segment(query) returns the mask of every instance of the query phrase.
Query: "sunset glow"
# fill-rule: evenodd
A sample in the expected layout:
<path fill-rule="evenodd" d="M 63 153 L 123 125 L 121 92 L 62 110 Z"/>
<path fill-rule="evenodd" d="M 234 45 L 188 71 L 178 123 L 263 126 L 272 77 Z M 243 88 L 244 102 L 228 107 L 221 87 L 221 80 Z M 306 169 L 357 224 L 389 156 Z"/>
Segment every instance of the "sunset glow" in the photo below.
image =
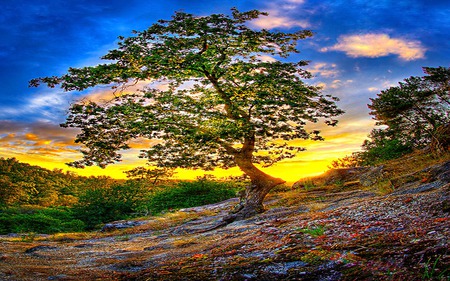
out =
<path fill-rule="evenodd" d="M 338 105 L 345 111 L 337 127 L 327 127 L 320 123 L 307 125 L 309 130 L 320 129 L 325 140 L 320 142 L 299 140 L 293 142 L 307 148 L 292 159 L 282 161 L 263 171 L 291 182 L 326 171 L 331 161 L 357 151 L 375 125 L 366 106 L 376 94 L 410 76 L 423 76 L 422 67 L 448 66 L 450 61 L 448 33 L 450 26 L 449 8 L 443 9 L 439 1 L 386 1 L 378 3 L 367 1 L 353 1 L 351 10 L 347 1 L 312 1 L 308 0 L 220 1 L 134 1 L 132 6 L 119 1 L 94 1 L 80 5 L 75 1 L 26 1 L 20 5 L 7 3 L 0 21 L 3 36 L 0 51 L 0 74 L 2 85 L 0 96 L 0 157 L 17 159 L 24 162 L 50 169 L 62 169 L 88 176 L 108 175 L 114 178 L 126 178 L 124 172 L 138 166 L 145 165 L 145 160 L 138 158 L 139 151 L 155 144 L 154 140 L 139 139 L 133 142 L 130 150 L 123 153 L 123 161 L 103 169 L 96 167 L 77 169 L 69 168 L 65 163 L 80 159 L 82 146 L 74 142 L 78 130 L 61 128 L 59 124 L 64 122 L 70 104 L 77 100 L 86 99 L 97 101 L 107 101 L 113 97 L 111 90 L 105 86 L 86 90 L 80 93 L 63 91 L 56 88 L 28 88 L 28 81 L 34 78 L 64 74 L 70 66 L 77 67 L 101 64 L 100 57 L 116 46 L 118 35 L 130 36 L 132 30 L 143 30 L 160 19 L 169 19 L 175 10 L 201 15 L 220 13 L 228 14 L 233 6 L 242 11 L 253 9 L 269 12 L 269 16 L 251 22 L 251 28 L 291 32 L 308 28 L 316 34 L 312 38 L 299 42 L 300 53 L 286 59 L 265 55 L 262 60 L 272 62 L 278 60 L 295 61 L 304 60 L 311 61 L 305 68 L 315 76 L 307 82 L 321 87 L 323 93 L 339 97 Z M 178 170 L 175 176 L 181 179 L 193 179 L 206 171 Z M 217 170 L 212 173 L 218 177 L 243 174 L 236 168 L 228 170 Z M 131 93 L 151 82 L 146 80 L 126 89 L 123 94 Z"/>

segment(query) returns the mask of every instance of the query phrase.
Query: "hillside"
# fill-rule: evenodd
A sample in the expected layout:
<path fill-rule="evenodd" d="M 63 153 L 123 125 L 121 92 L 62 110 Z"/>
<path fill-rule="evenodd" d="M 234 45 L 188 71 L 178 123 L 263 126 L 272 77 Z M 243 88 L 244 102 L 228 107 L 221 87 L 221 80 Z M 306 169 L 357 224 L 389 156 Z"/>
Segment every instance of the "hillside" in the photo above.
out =
<path fill-rule="evenodd" d="M 77 201 L 77 197 L 83 190 L 97 186 L 105 186 L 115 181 L 106 177 L 84 177 L 72 172 L 66 172 L 56 169 L 52 171 L 41 167 L 20 162 L 14 158 L 6 159 L 0 156 L 0 207 L 4 206 L 31 205 L 44 207 L 53 206 L 71 206 Z"/>
<path fill-rule="evenodd" d="M 320 177 L 300 181 L 292 188 L 274 190 L 266 200 L 266 212 L 253 218 L 214 228 L 237 200 L 233 199 L 217 204 L 180 210 L 157 217 L 147 217 L 138 220 L 108 224 L 102 231 L 88 233 L 38 235 L 34 237 L 4 236 L 0 237 L 0 280 L 425 280 L 446 280 L 450 278 L 449 238 L 450 232 L 450 156 L 434 160 L 430 155 L 413 154 L 370 169 L 348 169 L 332 171 Z"/>

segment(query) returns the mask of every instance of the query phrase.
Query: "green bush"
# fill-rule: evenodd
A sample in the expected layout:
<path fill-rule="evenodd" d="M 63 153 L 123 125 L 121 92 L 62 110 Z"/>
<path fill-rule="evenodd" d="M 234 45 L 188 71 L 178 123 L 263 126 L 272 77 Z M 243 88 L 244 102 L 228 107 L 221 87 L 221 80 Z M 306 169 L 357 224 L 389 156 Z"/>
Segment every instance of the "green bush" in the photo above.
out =
<path fill-rule="evenodd" d="M 98 227 L 100 224 L 116 220 L 120 220 L 129 218 L 139 213 L 142 208 L 140 207 L 146 202 L 149 191 L 140 183 L 136 181 L 128 181 L 122 184 L 114 185 L 112 187 L 102 188 L 87 189 L 80 195 L 78 203 L 75 205 L 74 210 L 75 216 L 86 224 L 87 229 L 92 229 Z"/>
<path fill-rule="evenodd" d="M 398 158 L 412 151 L 411 147 L 402 143 L 398 140 L 394 139 L 384 139 L 376 142 L 370 145 L 366 145 L 365 149 L 366 150 L 359 154 L 361 158 L 364 165 L 375 165 L 384 162 L 384 161 Z"/>
<path fill-rule="evenodd" d="M 73 232 L 94 229 L 107 222 L 135 217 L 144 213 L 158 214 L 164 211 L 197 206 L 219 202 L 236 196 L 236 191 L 241 187 L 239 183 L 233 182 L 219 182 L 202 179 L 194 182 L 180 182 L 176 185 L 161 188 L 157 191 L 148 190 L 144 183 L 137 181 L 130 181 L 104 188 L 96 187 L 89 189 L 85 189 L 79 197 L 78 202 L 73 208 L 63 207 L 53 208 L 31 207 L 13 207 L 0 209 L 0 234 L 17 233 L 44 233 L 48 234 L 60 232 Z"/>
<path fill-rule="evenodd" d="M 175 187 L 163 189 L 149 197 L 149 201 L 147 205 L 148 211 L 153 214 L 157 214 L 165 211 L 198 206 L 215 203 L 237 196 L 235 195 L 239 187 L 229 182 L 220 182 L 204 180 L 199 180 L 194 182 L 181 182 Z"/>
<path fill-rule="evenodd" d="M 74 218 L 71 210 L 67 208 L 49 208 L 45 209 L 39 208 L 19 208 L 10 208 L 1 210 L 0 215 L 0 234 L 17 233 L 29 233 L 29 232 L 50 234 L 60 232 L 74 232 L 81 231 L 85 228 L 85 224 L 81 221 Z"/>

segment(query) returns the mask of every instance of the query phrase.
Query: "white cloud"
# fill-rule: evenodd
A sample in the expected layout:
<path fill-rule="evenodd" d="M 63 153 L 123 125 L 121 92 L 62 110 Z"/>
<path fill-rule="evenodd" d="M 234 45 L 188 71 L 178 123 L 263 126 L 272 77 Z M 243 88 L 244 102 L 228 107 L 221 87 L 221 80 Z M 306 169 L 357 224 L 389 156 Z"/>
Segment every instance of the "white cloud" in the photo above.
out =
<path fill-rule="evenodd" d="M 70 94 L 58 92 L 56 89 L 46 89 L 48 90 L 38 92 L 26 99 L 23 103 L 13 107 L 11 106 L 4 106 L 0 105 L 0 119 L 21 119 L 33 116 L 38 119 L 57 121 L 59 122 L 65 114 L 65 110 L 70 106 Z"/>
<path fill-rule="evenodd" d="M 333 51 L 342 51 L 351 57 L 369 57 L 373 58 L 391 55 L 392 54 L 397 55 L 400 59 L 408 61 L 424 58 L 424 56 L 426 49 L 417 41 L 409 41 L 404 39 L 392 38 L 385 34 L 376 34 L 368 33 L 370 34 L 354 35 L 346 35 L 338 37 L 338 43 L 330 47 L 326 47 L 321 49 L 322 52 Z"/>
<path fill-rule="evenodd" d="M 252 21 L 251 25 L 258 28 L 270 29 L 275 28 L 291 28 L 295 27 L 306 28 L 312 27 L 308 20 L 304 19 L 300 19 L 295 15 L 291 12 L 297 12 L 302 4 L 304 4 L 305 0 L 279 0 L 277 1 L 272 1 L 268 4 L 261 10 L 267 11 L 269 15 L 261 17 Z"/>
<path fill-rule="evenodd" d="M 280 15 L 278 11 L 274 10 L 269 11 L 269 16 L 265 17 L 261 17 L 251 22 L 251 25 L 260 28 L 268 29 L 277 28 L 289 28 L 296 27 L 307 28 L 311 26 L 309 22 L 305 20 L 300 20 L 291 18 L 287 16 Z"/>
<path fill-rule="evenodd" d="M 338 79 L 334 80 L 333 80 L 329 86 L 329 88 L 336 89 L 341 88 L 345 86 L 347 86 L 352 83 L 353 83 L 353 80 L 347 80 L 343 81 Z"/>
<path fill-rule="evenodd" d="M 29 109 L 37 109 L 45 107 L 60 107 L 66 105 L 67 105 L 67 99 L 64 98 L 68 95 L 63 95 L 62 93 L 54 92 L 48 92 L 50 93 L 45 93 L 39 94 L 30 99 L 26 107 Z"/>
<path fill-rule="evenodd" d="M 319 62 L 312 65 L 311 64 L 311 68 L 306 69 L 314 75 L 319 75 L 326 78 L 337 77 L 339 73 L 339 71 L 336 64 L 331 64 L 323 62 Z"/>
<path fill-rule="evenodd" d="M 259 59 L 264 62 L 275 62 L 278 60 L 268 55 L 258 55 Z"/>

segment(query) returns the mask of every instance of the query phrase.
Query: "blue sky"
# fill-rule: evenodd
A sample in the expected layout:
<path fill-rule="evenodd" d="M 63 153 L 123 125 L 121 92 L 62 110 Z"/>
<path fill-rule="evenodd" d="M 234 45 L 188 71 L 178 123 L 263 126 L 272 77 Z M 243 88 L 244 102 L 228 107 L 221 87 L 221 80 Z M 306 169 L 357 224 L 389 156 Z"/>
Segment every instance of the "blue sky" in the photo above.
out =
<path fill-rule="evenodd" d="M 324 164 L 331 156 L 341 157 L 359 148 L 364 138 L 372 128 L 373 124 L 366 105 L 379 91 L 387 88 L 410 76 L 423 76 L 421 66 L 450 66 L 450 3 L 446 1 L 389 1 L 273 0 L 189 1 L 149 0 L 107 1 L 6 0 L 2 2 L 2 9 L 0 13 L 0 157 L 15 157 L 20 160 L 49 167 L 64 167 L 63 163 L 79 158 L 78 147 L 72 142 L 76 132 L 58 126 L 65 118 L 65 113 L 70 103 L 79 98 L 92 95 L 99 91 L 95 89 L 79 93 L 65 93 L 58 89 L 38 88 L 28 88 L 28 82 L 31 78 L 64 74 L 69 67 L 80 67 L 100 63 L 99 57 L 115 46 L 119 35 L 131 35 L 131 30 L 142 30 L 160 19 L 168 19 L 176 10 L 201 15 L 230 12 L 230 8 L 235 7 L 242 11 L 253 9 L 269 12 L 269 16 L 253 22 L 251 27 L 287 31 L 310 29 L 315 33 L 315 37 L 299 42 L 300 54 L 293 56 L 289 60 L 311 60 L 308 68 L 316 77 L 307 83 L 323 85 L 323 92 L 337 96 L 342 100 L 338 103 L 346 112 L 337 128 L 324 130 L 324 136 L 328 141 L 310 144 L 309 152 L 283 165 L 303 170 L 311 161 Z M 131 153 L 125 162 L 131 164 L 133 160 Z M 120 165 L 114 171 L 118 173 L 121 169 Z"/>

